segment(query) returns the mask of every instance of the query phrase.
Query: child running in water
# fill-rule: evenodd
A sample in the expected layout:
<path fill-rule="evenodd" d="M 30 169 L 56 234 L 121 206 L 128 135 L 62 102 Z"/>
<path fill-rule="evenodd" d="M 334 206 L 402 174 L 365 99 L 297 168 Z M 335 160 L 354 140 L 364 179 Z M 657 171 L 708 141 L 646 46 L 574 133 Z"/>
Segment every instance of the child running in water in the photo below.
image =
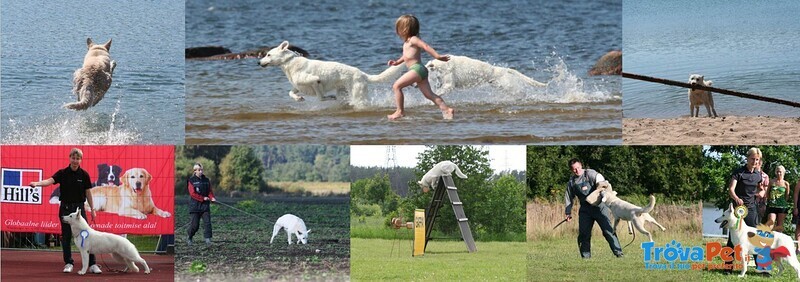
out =
<path fill-rule="evenodd" d="M 396 32 L 399 37 L 404 40 L 402 56 L 397 60 L 389 60 L 388 65 L 395 66 L 405 63 L 409 70 L 396 81 L 393 86 L 393 90 L 397 107 L 396 111 L 392 114 L 386 117 L 390 120 L 395 120 L 405 116 L 404 105 L 404 95 L 401 89 L 415 83 L 426 98 L 434 102 L 442 112 L 444 119 L 453 119 L 454 109 L 447 106 L 442 98 L 433 93 L 428 80 L 428 71 L 425 66 L 421 63 L 421 50 L 425 51 L 438 60 L 445 61 L 449 61 L 449 56 L 440 56 L 437 52 L 418 37 L 419 31 L 419 21 L 414 15 L 403 15 L 396 20 Z"/>

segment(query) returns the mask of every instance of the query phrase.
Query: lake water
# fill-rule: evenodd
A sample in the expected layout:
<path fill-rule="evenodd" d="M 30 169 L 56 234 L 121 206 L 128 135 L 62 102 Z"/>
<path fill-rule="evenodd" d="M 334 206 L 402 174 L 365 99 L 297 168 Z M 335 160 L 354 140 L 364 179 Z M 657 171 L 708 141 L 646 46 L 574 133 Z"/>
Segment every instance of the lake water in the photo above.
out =
<path fill-rule="evenodd" d="M 444 121 L 437 109 L 414 88 L 406 89 L 406 106 L 410 118 L 391 123 L 384 117 L 395 109 L 390 84 L 370 84 L 368 107 L 357 110 L 338 101 L 321 101 L 311 96 L 304 102 L 295 102 L 287 94 L 292 87 L 279 67 L 260 68 L 255 59 L 232 61 L 186 61 L 187 101 L 186 144 L 316 143 L 337 144 L 399 144 L 502 143 L 621 144 L 621 82 L 618 76 L 588 77 L 586 73 L 598 58 L 608 51 L 621 48 L 621 1 L 575 1 L 571 3 L 556 1 L 468 1 L 456 3 L 448 1 L 414 1 L 406 2 L 368 1 L 189 1 L 186 5 L 186 47 L 222 45 L 236 52 L 276 45 L 285 40 L 308 51 L 312 59 L 335 61 L 354 66 L 369 74 L 377 74 L 384 70 L 386 61 L 400 57 L 402 42 L 394 33 L 395 18 L 406 13 L 415 14 L 421 21 L 421 37 L 439 52 L 467 56 L 501 66 L 513 68 L 539 81 L 549 84 L 547 88 L 523 89 L 522 93 L 505 93 L 489 86 L 455 91 L 444 97 L 447 103 L 458 110 L 454 121 Z M 431 57 L 423 55 L 423 62 Z"/>
<path fill-rule="evenodd" d="M 63 1 L 2 1 L 1 15 L 2 33 L 0 58 L 2 62 L 1 108 L 2 144 L 184 144 L 184 1 Z M 61 105 L 77 100 L 71 92 L 73 71 L 81 67 L 87 49 L 86 42 L 87 36 L 100 43 L 113 39 L 109 54 L 117 63 L 111 88 L 97 105 L 85 111 L 64 110 Z"/>
<path fill-rule="evenodd" d="M 719 228 L 719 224 L 714 222 L 716 219 L 722 215 L 723 211 L 712 206 L 707 206 L 703 205 L 703 212 L 702 216 L 703 224 L 702 234 L 706 234 L 721 235 L 723 230 Z"/>
<path fill-rule="evenodd" d="M 624 68 L 625 72 L 687 82 L 690 74 L 701 74 L 713 81 L 715 87 L 793 101 L 800 102 L 800 20 L 800 1 L 722 1 L 700 2 L 687 0 L 671 1 L 625 1 L 623 3 L 623 22 Z M 629 118 L 671 118 L 689 115 L 687 89 L 683 88 L 629 79 L 623 79 L 624 117 Z M 719 115 L 754 116 L 800 116 L 800 112 L 797 108 L 714 93 L 715 108 Z M 705 109 L 701 107 L 701 115 L 706 115 Z"/>

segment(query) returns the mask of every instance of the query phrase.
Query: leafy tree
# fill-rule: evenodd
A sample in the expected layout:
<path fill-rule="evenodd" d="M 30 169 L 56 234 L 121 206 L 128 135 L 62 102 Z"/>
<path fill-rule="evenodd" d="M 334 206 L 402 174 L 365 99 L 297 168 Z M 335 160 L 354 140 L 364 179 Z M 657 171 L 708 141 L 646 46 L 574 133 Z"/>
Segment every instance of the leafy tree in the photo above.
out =
<path fill-rule="evenodd" d="M 264 168 L 261 163 L 255 155 L 252 147 L 248 146 L 232 146 L 229 153 L 221 162 L 220 167 L 221 178 L 219 187 L 225 191 L 242 191 L 259 192 L 267 188 L 264 178 Z"/>
<path fill-rule="evenodd" d="M 553 201 L 562 201 L 567 182 L 571 174 L 567 161 L 572 158 L 580 159 L 584 168 L 594 169 L 603 175 L 621 195 L 637 195 L 660 194 L 670 200 L 689 201 L 700 198 L 708 180 L 703 174 L 703 153 L 700 146 L 529 146 L 527 151 L 528 165 L 527 181 L 530 189 L 528 199 L 537 198 Z"/>
<path fill-rule="evenodd" d="M 709 185 L 706 186 L 702 197 L 705 201 L 713 202 L 718 208 L 725 208 L 731 202 L 727 192 L 731 175 L 734 170 L 745 165 L 746 161 L 746 153 L 753 146 L 711 146 L 704 149 L 704 162 L 703 171 L 704 177 L 709 180 Z M 769 175 L 771 180 L 775 178 L 775 168 L 779 165 L 783 165 L 787 171 L 784 179 L 793 185 L 796 184 L 800 178 L 800 146 L 757 146 L 762 152 L 763 170 Z M 795 186 L 790 186 L 793 190 Z"/>
<path fill-rule="evenodd" d="M 424 174 L 437 163 L 447 160 L 454 162 L 469 177 L 465 179 L 453 177 L 455 185 L 459 188 L 459 196 L 464 205 L 464 210 L 473 225 L 492 220 L 495 218 L 485 218 L 479 209 L 484 207 L 479 203 L 483 200 L 483 195 L 493 188 L 489 180 L 493 172 L 489 165 L 488 150 L 471 146 L 428 146 L 426 150 L 420 153 L 416 170 L 417 177 L 408 184 L 410 188 L 408 197 L 402 200 L 400 204 L 400 213 L 405 218 L 413 218 L 414 209 L 427 207 L 431 202 L 433 191 L 424 194 L 416 183 L 416 179 L 421 179 Z M 433 227 L 447 234 L 456 234 L 459 229 L 452 209 L 445 204 L 439 211 L 440 218 Z M 524 199 L 520 199 L 519 205 L 524 207 Z"/>
<path fill-rule="evenodd" d="M 372 177 L 358 180 L 352 183 L 351 188 L 351 202 L 352 210 L 359 209 L 361 205 L 378 204 L 381 208 L 381 212 L 385 215 L 397 209 L 399 198 L 399 196 L 392 191 L 388 175 L 384 174 L 377 174 Z"/>

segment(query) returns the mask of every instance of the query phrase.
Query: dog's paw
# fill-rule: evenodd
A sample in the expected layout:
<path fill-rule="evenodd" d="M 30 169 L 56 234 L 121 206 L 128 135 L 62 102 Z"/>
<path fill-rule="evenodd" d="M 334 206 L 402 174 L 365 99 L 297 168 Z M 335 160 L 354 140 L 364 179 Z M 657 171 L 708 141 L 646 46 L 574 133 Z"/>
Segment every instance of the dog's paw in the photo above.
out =
<path fill-rule="evenodd" d="M 151 271 L 149 269 L 144 272 L 146 274 L 150 274 Z"/>
<path fill-rule="evenodd" d="M 171 216 L 171 213 L 164 211 L 158 215 L 165 218 L 167 218 Z"/>
<path fill-rule="evenodd" d="M 136 214 L 131 217 L 138 219 L 143 220 L 147 219 L 147 216 L 143 214 Z"/>
<path fill-rule="evenodd" d="M 84 270 L 80 270 L 82 271 L 78 271 L 78 275 L 85 275 L 86 271 Z"/>

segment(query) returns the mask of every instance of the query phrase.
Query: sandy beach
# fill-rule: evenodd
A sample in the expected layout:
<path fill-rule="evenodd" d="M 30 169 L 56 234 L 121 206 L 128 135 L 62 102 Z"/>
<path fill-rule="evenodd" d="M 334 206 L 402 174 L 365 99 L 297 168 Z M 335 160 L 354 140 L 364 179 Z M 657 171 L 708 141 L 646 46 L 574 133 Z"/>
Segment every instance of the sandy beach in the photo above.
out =
<path fill-rule="evenodd" d="M 800 144 L 800 117 L 736 116 L 727 116 L 715 118 L 696 118 L 684 117 L 668 119 L 639 118 L 633 119 L 623 119 L 623 143 L 627 145 L 776 145 L 795 145 Z"/>

